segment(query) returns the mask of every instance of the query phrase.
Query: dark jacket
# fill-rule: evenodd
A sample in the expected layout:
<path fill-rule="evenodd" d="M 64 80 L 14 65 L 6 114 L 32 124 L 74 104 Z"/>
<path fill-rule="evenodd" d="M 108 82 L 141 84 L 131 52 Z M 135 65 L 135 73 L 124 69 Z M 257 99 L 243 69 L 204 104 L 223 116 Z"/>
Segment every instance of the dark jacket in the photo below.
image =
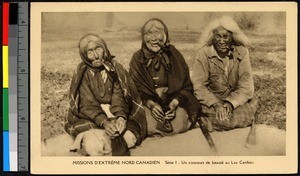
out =
<path fill-rule="evenodd" d="M 140 144 L 147 134 L 147 124 L 145 116 L 145 111 L 142 104 L 139 94 L 135 85 L 128 73 L 122 66 L 122 65 L 112 60 L 113 65 L 116 70 L 117 77 L 124 101 L 122 101 L 128 108 L 129 112 L 128 121 L 134 121 L 139 127 L 131 130 L 136 136 Z M 69 95 L 70 107 L 68 112 L 67 121 L 65 125 L 65 129 L 71 136 L 75 137 L 81 132 L 91 129 L 95 128 L 99 128 L 93 119 L 80 112 L 81 100 L 80 85 L 84 78 L 83 74 L 87 71 L 87 67 L 84 63 L 78 64 L 77 70 L 72 79 Z M 99 107 L 100 106 L 96 106 L 99 111 L 95 113 L 103 112 Z M 99 101 L 92 98 L 95 103 L 99 103 Z M 130 126 L 127 126 L 127 130 L 131 128 Z M 116 113 L 120 113 L 119 111 L 115 111 Z M 120 103 L 116 102 L 117 106 Z"/>
<path fill-rule="evenodd" d="M 95 73 L 90 69 L 88 68 L 84 73 L 82 81 L 79 88 L 80 98 L 79 113 L 91 120 L 100 127 L 102 127 L 102 123 L 108 118 L 101 106 L 103 104 L 110 104 L 110 112 L 116 117 L 122 117 L 126 120 L 129 112 L 127 104 L 125 102 L 120 85 L 118 79 L 114 80 L 108 73 L 105 83 L 101 77 L 100 71 Z"/>
<path fill-rule="evenodd" d="M 200 111 L 200 106 L 193 94 L 193 88 L 189 73 L 189 69 L 182 55 L 173 45 L 170 45 L 164 50 L 164 54 L 166 54 L 169 60 L 169 68 L 167 71 L 168 89 L 166 93 L 167 95 L 167 99 L 170 101 L 175 98 L 179 100 L 179 106 L 185 109 L 189 115 L 197 115 Z M 147 70 L 147 59 L 144 53 L 142 48 L 133 54 L 130 64 L 130 68 L 129 71 L 132 78 L 135 83 L 140 94 L 141 98 L 144 103 L 148 100 L 152 100 L 159 103 L 161 101 L 158 95 L 155 90 L 154 82 L 152 78 Z"/>
<path fill-rule="evenodd" d="M 115 61 L 110 53 L 104 40 L 94 34 L 87 34 L 79 41 L 79 53 L 83 62 L 78 65 L 76 72 L 73 76 L 71 83 L 69 94 L 69 98 L 70 106 L 65 127 L 66 132 L 75 137 L 80 133 L 92 129 L 101 127 L 102 122 L 107 118 L 101 107 L 101 104 L 111 104 L 110 109 L 114 116 L 120 116 L 127 117 L 127 129 L 134 133 L 138 140 L 137 145 L 141 143 L 141 142 L 146 136 L 147 127 L 145 113 L 139 94 L 134 83 L 130 77 L 128 72 L 124 69 L 122 65 Z M 87 57 L 87 47 L 89 42 L 95 42 L 99 46 L 104 49 L 104 61 L 102 66 L 98 67 L 94 67 L 91 61 Z M 104 84 L 100 74 L 104 68 L 108 76 L 108 82 Z"/>

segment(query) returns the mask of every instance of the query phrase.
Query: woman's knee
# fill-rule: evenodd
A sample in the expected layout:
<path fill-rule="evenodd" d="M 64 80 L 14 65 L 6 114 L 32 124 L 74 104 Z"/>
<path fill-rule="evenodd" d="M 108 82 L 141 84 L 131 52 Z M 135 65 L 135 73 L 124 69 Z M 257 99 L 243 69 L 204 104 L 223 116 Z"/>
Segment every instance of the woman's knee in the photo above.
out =
<path fill-rule="evenodd" d="M 187 112 L 182 108 L 180 107 L 178 107 L 177 111 L 176 109 L 176 114 L 175 118 L 171 121 L 172 129 L 173 129 L 172 132 L 164 132 L 158 129 L 157 126 L 158 128 L 157 124 L 160 123 L 153 118 L 151 112 L 148 108 L 145 108 L 147 121 L 147 128 L 148 135 L 159 134 L 160 134 L 163 136 L 173 135 L 176 134 L 184 132 L 188 129 L 190 124 L 188 122 L 189 120 Z"/>
<path fill-rule="evenodd" d="M 176 111 L 176 115 L 174 120 L 171 121 L 171 123 L 173 127 L 173 133 L 181 133 L 187 131 L 188 127 L 188 122 L 189 120 L 187 112 L 182 108 L 180 106 Z"/>

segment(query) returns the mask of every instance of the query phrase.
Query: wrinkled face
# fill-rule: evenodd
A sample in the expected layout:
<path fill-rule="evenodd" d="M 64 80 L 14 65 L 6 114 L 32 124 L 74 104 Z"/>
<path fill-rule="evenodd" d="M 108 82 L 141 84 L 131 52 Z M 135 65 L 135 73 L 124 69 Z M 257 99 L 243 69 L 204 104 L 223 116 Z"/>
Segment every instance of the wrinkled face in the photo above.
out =
<path fill-rule="evenodd" d="M 87 55 L 88 61 L 89 59 L 92 63 L 94 67 L 98 67 L 101 66 L 104 61 L 104 49 L 96 43 L 92 41 L 88 43 L 87 50 Z"/>
<path fill-rule="evenodd" d="M 145 42 L 148 49 L 153 52 L 158 52 L 161 48 L 161 46 L 165 45 L 166 41 L 166 35 L 164 31 L 164 27 L 160 22 L 156 21 L 151 21 L 145 26 L 144 31 L 144 37 L 143 35 L 144 42 Z"/>
<path fill-rule="evenodd" d="M 222 27 L 217 27 L 213 32 L 213 37 L 212 42 L 214 47 L 219 55 L 222 55 L 227 54 L 227 53 L 229 50 L 233 40 L 232 33 L 224 28 Z"/>
<path fill-rule="evenodd" d="M 91 61 L 93 61 L 99 59 L 103 59 L 104 52 L 103 48 L 95 43 L 95 42 L 92 41 L 88 43 L 87 50 L 87 58 Z"/>

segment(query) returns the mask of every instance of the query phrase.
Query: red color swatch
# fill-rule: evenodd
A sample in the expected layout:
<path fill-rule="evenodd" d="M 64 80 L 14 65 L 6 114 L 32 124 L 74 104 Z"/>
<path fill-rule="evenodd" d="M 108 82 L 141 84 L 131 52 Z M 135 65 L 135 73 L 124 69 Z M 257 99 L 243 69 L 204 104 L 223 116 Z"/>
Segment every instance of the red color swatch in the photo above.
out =
<path fill-rule="evenodd" d="M 10 3 L 6 2 L 4 3 L 3 4 L 3 35 L 2 39 L 3 43 L 3 46 L 8 46 L 8 39 L 9 23 L 9 4 Z"/>

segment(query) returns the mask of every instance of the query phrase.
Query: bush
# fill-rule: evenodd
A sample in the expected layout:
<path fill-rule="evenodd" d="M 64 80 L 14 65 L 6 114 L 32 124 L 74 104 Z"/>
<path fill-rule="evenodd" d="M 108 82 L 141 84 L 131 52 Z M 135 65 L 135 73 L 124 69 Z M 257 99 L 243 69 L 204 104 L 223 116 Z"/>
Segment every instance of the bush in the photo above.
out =
<path fill-rule="evenodd" d="M 234 17 L 239 26 L 242 30 L 246 30 L 251 31 L 255 30 L 259 25 L 259 16 L 255 15 L 253 15 L 242 13 L 244 14 L 238 15 L 237 15 Z"/>

